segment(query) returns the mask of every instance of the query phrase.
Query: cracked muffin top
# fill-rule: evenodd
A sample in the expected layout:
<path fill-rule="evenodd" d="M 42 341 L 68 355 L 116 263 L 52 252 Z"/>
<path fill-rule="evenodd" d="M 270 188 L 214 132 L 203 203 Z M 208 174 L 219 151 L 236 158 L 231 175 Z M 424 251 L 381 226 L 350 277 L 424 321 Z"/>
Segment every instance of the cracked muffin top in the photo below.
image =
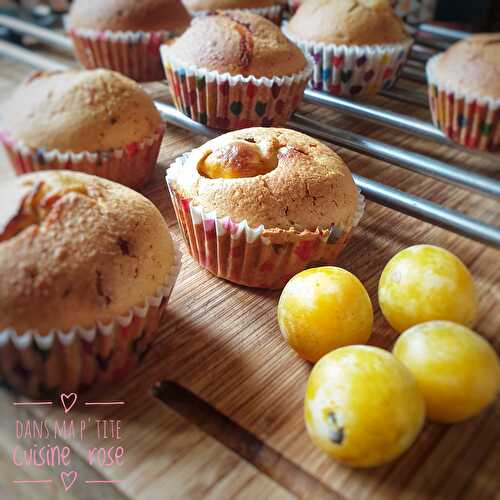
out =
<path fill-rule="evenodd" d="M 244 11 L 217 11 L 194 19 L 189 29 L 172 44 L 163 46 L 164 52 L 169 59 L 200 68 L 238 75 L 261 77 L 288 76 L 301 71 L 307 67 L 307 61 L 301 50 L 284 36 L 279 28 L 270 21 L 260 16 Z"/>
<path fill-rule="evenodd" d="M 403 42 L 409 38 L 402 21 L 393 10 L 388 0 L 309 0 L 301 5 L 286 27 L 291 36 L 309 41 L 335 44 L 360 45 L 389 44 Z"/>
<path fill-rule="evenodd" d="M 3 105 L 3 120 L 2 127 L 10 138 L 22 142 L 27 146 L 48 150 L 57 149 L 62 152 L 105 151 L 123 147 L 134 142 L 139 142 L 153 135 L 161 125 L 161 118 L 150 96 L 134 81 L 118 73 L 103 69 L 86 71 L 57 71 L 36 73 L 18 87 L 14 93 Z"/>
<path fill-rule="evenodd" d="M 164 31 L 183 32 L 189 25 L 191 17 L 180 0 L 76 0 L 72 5 L 68 18 L 68 28 L 79 28 L 97 30 L 124 31 Z"/>
<path fill-rule="evenodd" d="M 195 12 L 202 11 L 211 11 L 221 9 L 223 10 L 228 9 L 244 9 L 268 7 L 279 4 L 280 0 L 183 0 L 183 2 L 189 11 Z"/>
<path fill-rule="evenodd" d="M 143 305 L 145 298 L 152 296 L 164 282 L 174 263 L 174 247 L 165 221 L 160 213 L 149 200 L 132 190 L 118 184 L 89 175 L 67 171 L 47 171 L 39 173 L 24 175 L 0 184 L 0 317 L 0 329 L 13 328 L 20 334 L 29 329 L 34 329 L 44 336 L 52 329 L 67 331 L 76 325 L 91 327 L 97 322 L 109 323 L 114 316 L 126 314 L 131 307 Z"/>
<path fill-rule="evenodd" d="M 500 98 L 500 33 L 473 35 L 454 44 L 443 53 L 429 61 L 428 69 L 431 74 L 431 78 L 436 79 L 440 85 L 449 86 L 463 92 L 477 94 L 484 97 L 490 97 L 496 99 Z"/>
<path fill-rule="evenodd" d="M 324 229 L 333 225 L 346 228 L 350 227 L 356 210 L 358 194 L 350 171 L 341 158 L 327 146 L 309 136 L 292 130 L 277 128 L 250 128 L 225 134 L 206 143 L 191 153 L 184 165 L 177 164 L 168 171 L 169 178 L 173 180 L 175 190 L 183 197 L 207 211 L 215 211 L 218 217 L 230 216 L 236 223 L 245 219 L 252 228 L 263 224 L 267 230 L 282 231 L 296 231 Z"/>

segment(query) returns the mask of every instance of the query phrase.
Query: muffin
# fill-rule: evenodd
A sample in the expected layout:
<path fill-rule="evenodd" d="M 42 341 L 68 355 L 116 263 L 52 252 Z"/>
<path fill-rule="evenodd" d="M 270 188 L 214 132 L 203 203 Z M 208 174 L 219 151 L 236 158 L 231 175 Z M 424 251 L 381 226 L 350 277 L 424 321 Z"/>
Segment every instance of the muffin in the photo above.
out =
<path fill-rule="evenodd" d="M 363 212 L 364 202 L 355 185 L 351 173 L 341 158 L 329 148 L 313 138 L 292 130 L 276 128 L 250 128 L 219 136 L 175 161 L 167 172 L 167 182 L 177 218 L 190 254 L 199 264 L 218 277 L 246 286 L 273 289 L 282 288 L 292 276 L 306 268 L 332 264 L 347 243 Z"/>
<path fill-rule="evenodd" d="M 165 221 L 154 205 L 140 194 L 118 184 L 85 174 L 68 171 L 48 171 L 24 175 L 0 184 L 0 346 L 0 373 L 10 386 L 33 397 L 45 393 L 70 392 L 123 377 L 146 353 L 156 334 L 159 323 L 178 273 L 179 259 Z"/>
<path fill-rule="evenodd" d="M 500 152 L 500 33 L 474 35 L 456 43 L 444 52 L 433 57 L 427 63 L 427 78 L 429 86 L 429 94 L 430 106 L 434 124 L 438 127 L 450 138 L 458 143 L 470 148 L 496 152 Z"/>
<path fill-rule="evenodd" d="M 187 8 L 191 15 L 195 16 L 204 14 L 218 10 L 233 10 L 235 9 L 246 10 L 262 16 L 279 25 L 281 21 L 284 5 L 280 0 L 183 0 L 184 4 Z"/>
<path fill-rule="evenodd" d="M 314 58 L 315 65 L 310 84 L 314 89 L 324 91 L 334 95 L 341 95 L 350 97 L 375 94 L 392 86 L 408 56 L 413 41 L 406 32 L 402 21 L 394 12 L 387 0 L 309 0 L 302 4 L 290 21 L 283 29 L 284 33 L 304 51 Z"/>
<path fill-rule="evenodd" d="M 244 11 L 225 12 L 218 11 L 209 15 L 195 18 L 188 30 L 171 45 L 162 45 L 161 52 L 169 85 L 176 107 L 192 119 L 210 127 L 227 130 L 256 126 L 284 125 L 300 102 L 313 64 L 307 60 L 298 47 L 286 39 L 276 25 L 260 16 Z"/>
<path fill-rule="evenodd" d="M 75 0 L 68 15 L 67 30 L 73 41 L 76 56 L 85 68 L 90 69 L 101 67 L 118 71 L 139 82 L 161 80 L 164 76 L 159 53 L 159 47 L 162 42 L 179 35 L 189 26 L 191 17 L 180 0 Z"/>
<path fill-rule="evenodd" d="M 141 188 L 148 180 L 156 163 L 164 131 L 164 125 L 152 100 L 137 83 L 117 73 L 107 70 L 44 72 L 35 74 L 21 85 L 3 105 L 3 123 L 0 138 L 17 173 L 51 169 L 66 169 L 83 171 L 116 181 L 136 189 Z"/>

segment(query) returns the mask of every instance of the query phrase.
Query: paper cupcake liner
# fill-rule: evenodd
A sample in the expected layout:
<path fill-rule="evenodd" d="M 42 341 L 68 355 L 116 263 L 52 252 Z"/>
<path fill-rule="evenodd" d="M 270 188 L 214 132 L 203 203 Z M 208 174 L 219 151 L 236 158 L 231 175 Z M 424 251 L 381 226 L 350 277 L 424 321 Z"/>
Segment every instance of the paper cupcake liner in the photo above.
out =
<path fill-rule="evenodd" d="M 182 197 L 176 189 L 175 182 L 175 173 L 171 168 L 167 173 L 166 180 L 178 222 L 187 247 L 193 259 L 214 275 L 235 283 L 251 287 L 270 289 L 282 289 L 292 276 L 307 268 L 333 264 L 350 239 L 353 228 L 358 225 L 364 211 L 364 197 L 359 193 L 356 213 L 350 227 L 339 227 L 319 228 L 315 231 L 304 231 L 300 233 L 292 231 L 269 231 L 262 225 L 255 228 L 250 227 L 246 220 L 235 222 L 229 217 L 218 217 L 215 212 L 206 212 L 202 207 L 196 206 L 188 199 Z M 176 159 L 171 167 L 181 166 L 186 160 L 187 155 Z"/>
<path fill-rule="evenodd" d="M 62 169 L 79 171 L 98 176 L 123 184 L 134 189 L 140 189 L 147 183 L 152 173 L 157 161 L 166 125 L 162 124 L 153 136 L 142 141 L 129 144 L 123 148 L 105 151 L 91 152 L 61 152 L 57 150 L 46 150 L 39 148 L 32 148 L 9 137 L 8 132 L 0 132 L 0 140 L 15 171 L 19 175 L 33 171 Z"/>
<path fill-rule="evenodd" d="M 209 127 L 224 130 L 233 130 L 255 126 L 283 126 L 301 102 L 307 81 L 312 70 L 312 61 L 308 61 L 308 66 L 302 71 L 291 76 L 266 78 L 245 77 L 241 75 L 234 76 L 191 66 L 185 66 L 169 56 L 167 46 L 163 45 L 160 49 L 169 85 L 175 106 L 188 117 Z"/>
<path fill-rule="evenodd" d="M 280 25 L 285 5 L 281 3 L 267 7 L 254 8 L 234 9 L 225 9 L 228 10 L 239 10 L 253 13 L 259 15 L 268 19 L 279 26 Z M 190 14 L 194 17 L 206 15 L 212 11 L 191 11 Z"/>
<path fill-rule="evenodd" d="M 180 269 L 180 254 L 175 247 L 175 261 L 163 285 L 157 289 L 155 294 L 129 310 L 125 315 L 115 317 L 109 324 L 96 323 L 90 327 L 76 326 L 67 332 L 53 330 L 47 335 L 40 335 L 35 329 L 20 333 L 12 328 L 0 331 L 0 376 L 14 389 L 33 397 L 44 395 L 57 395 L 63 392 L 75 392 L 96 384 L 109 383 L 123 377 L 144 358 L 156 336 L 158 326 L 169 299 Z"/>
<path fill-rule="evenodd" d="M 314 67 L 309 86 L 316 90 L 325 91 L 332 95 L 355 97 L 369 95 L 374 95 L 383 90 L 390 88 L 396 81 L 402 68 L 408 57 L 412 43 L 410 39 L 401 43 L 382 45 L 365 45 L 353 46 L 318 43 L 301 40 L 289 33 L 285 22 L 282 29 L 286 36 L 314 60 Z"/>
<path fill-rule="evenodd" d="M 440 83 L 434 71 L 434 67 L 440 56 L 438 54 L 429 60 L 426 70 L 427 74 L 429 102 L 434 125 L 442 130 L 444 134 L 454 141 L 469 148 L 493 152 L 500 152 L 500 99 L 487 98 L 471 93 L 464 93 L 452 85 L 444 85 Z"/>
<path fill-rule="evenodd" d="M 145 82 L 163 80 L 164 76 L 159 50 L 160 44 L 179 35 L 174 32 L 165 31 L 151 32 L 124 32 L 102 31 L 87 29 L 78 29 L 72 28 L 67 31 L 73 42 L 76 56 L 80 62 L 86 69 L 105 68 L 119 72 L 139 82 Z"/>

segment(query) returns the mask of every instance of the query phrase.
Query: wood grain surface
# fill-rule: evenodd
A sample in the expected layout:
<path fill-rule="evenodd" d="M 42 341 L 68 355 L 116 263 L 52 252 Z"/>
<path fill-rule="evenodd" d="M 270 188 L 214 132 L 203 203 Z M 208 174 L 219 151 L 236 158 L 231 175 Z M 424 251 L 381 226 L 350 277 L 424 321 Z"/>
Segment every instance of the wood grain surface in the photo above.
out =
<path fill-rule="evenodd" d="M 199 267 L 186 253 L 164 182 L 165 170 L 176 156 L 203 143 L 205 139 L 169 125 L 154 178 L 143 192 L 160 208 L 183 252 L 182 270 L 154 347 L 141 366 L 115 386 L 97 387 L 79 398 L 71 413 L 72 419 L 108 418 L 121 420 L 122 436 L 120 443 L 126 451 L 123 467 L 100 468 L 88 465 L 87 449 L 100 443 L 92 432 L 83 439 L 66 439 L 72 450 L 72 468 L 80 474 L 74 486 L 65 493 L 59 475 L 64 468 L 45 469 L 12 465 L 12 448 L 17 445 L 15 419 L 64 419 L 60 405 L 34 408 L 12 406 L 20 397 L 0 389 L 0 498 L 66 498 L 105 499 L 237 498 L 260 499 L 274 498 L 417 499 L 500 499 L 500 405 L 498 401 L 477 418 L 452 426 L 428 423 L 412 448 L 394 463 L 370 470 L 354 470 L 338 465 L 315 448 L 306 435 L 303 422 L 303 394 L 311 365 L 299 359 L 281 338 L 275 317 L 279 293 L 247 289 L 217 279 Z M 380 314 L 376 296 L 377 284 L 384 265 L 399 249 L 421 242 L 443 246 L 458 255 L 473 272 L 479 296 L 480 311 L 477 329 L 500 351 L 500 252 L 381 206 L 368 202 L 365 215 L 338 264 L 356 274 L 370 293 L 376 318 L 370 344 L 390 348 L 397 336 Z M 335 148 L 354 172 L 498 225 L 500 207 L 498 202 L 344 149 Z M 500 175 L 499 161 L 418 139 L 406 134 L 309 105 L 301 105 L 300 112 L 318 120 L 454 163 L 497 179 Z M 31 69 L 0 59 L 0 95 L 4 98 Z M 379 97 L 370 102 L 429 121 L 428 110 Z M 125 401 L 121 406 L 85 407 L 82 401 Z M 51 484 L 13 484 L 14 479 L 53 479 Z M 147 88 L 156 96 L 167 97 L 166 86 L 154 83 Z M 13 174 L 3 159 L 0 165 L 0 182 Z M 86 484 L 84 480 L 118 480 L 116 484 Z"/>

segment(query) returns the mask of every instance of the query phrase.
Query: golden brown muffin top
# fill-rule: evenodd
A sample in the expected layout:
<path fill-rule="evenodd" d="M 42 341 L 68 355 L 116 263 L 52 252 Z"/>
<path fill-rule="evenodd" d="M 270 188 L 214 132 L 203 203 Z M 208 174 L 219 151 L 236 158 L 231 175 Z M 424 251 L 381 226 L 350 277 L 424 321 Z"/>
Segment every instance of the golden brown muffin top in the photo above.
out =
<path fill-rule="evenodd" d="M 406 32 L 402 21 L 394 12 L 388 0 L 309 0 L 301 5 L 288 24 L 287 29 L 292 36 L 308 41 L 350 45 L 365 45 L 398 43 L 406 40 L 410 37 Z"/>
<path fill-rule="evenodd" d="M 244 9 L 268 7 L 279 4 L 280 0 L 183 0 L 184 4 L 190 12 L 207 11 L 233 9 Z"/>
<path fill-rule="evenodd" d="M 301 50 L 286 38 L 277 26 L 267 19 L 249 12 L 239 11 L 218 11 L 194 19 L 189 29 L 172 44 L 163 48 L 168 58 L 186 65 L 193 65 L 200 68 L 238 75 L 261 77 L 288 76 L 301 71 L 307 67 L 307 62 Z"/>
<path fill-rule="evenodd" d="M 333 224 L 345 228 L 350 227 L 356 210 L 358 195 L 351 173 L 340 157 L 328 147 L 315 139 L 298 132 L 281 128 L 263 128 L 255 127 L 228 133 L 211 140 L 192 152 L 184 165 L 174 165 L 169 172 L 169 177 L 173 179 L 174 186 L 181 196 L 207 211 L 216 211 L 218 217 L 230 216 L 236 223 L 246 219 L 252 228 L 263 224 L 267 229 L 303 231 L 329 227 Z M 234 178 L 208 177 L 214 173 L 219 175 L 231 168 L 241 176 Z"/>
<path fill-rule="evenodd" d="M 190 15 L 180 0 L 75 0 L 71 8 L 68 19 L 68 28 L 78 28 L 98 30 L 125 31 L 166 31 L 183 32 L 190 24 Z"/>
<path fill-rule="evenodd" d="M 132 306 L 141 306 L 164 282 L 174 263 L 174 247 L 163 216 L 150 201 L 133 190 L 106 180 L 85 174 L 68 171 L 47 171 L 15 178 L 0 185 L 0 308 L 0 330 L 11 327 L 21 333 L 29 329 L 35 329 L 45 335 L 52 329 L 67 331 L 76 325 L 91 327 L 98 321 L 108 324 L 113 317 L 126 314 Z"/>
<path fill-rule="evenodd" d="M 431 75 L 442 85 L 447 85 L 465 93 L 471 93 L 486 97 L 500 98 L 500 33 L 492 33 L 488 34 L 479 34 L 471 36 L 454 44 L 443 53 L 429 62 Z"/>
<path fill-rule="evenodd" d="M 12 96 L 3 105 L 3 128 L 11 138 L 20 141 L 33 148 L 56 149 L 62 152 L 102 151 L 119 148 L 152 136 L 161 124 L 161 118 L 151 98 L 136 82 L 118 73 L 102 69 L 87 71 L 44 72 L 36 74 L 19 86 Z"/>

